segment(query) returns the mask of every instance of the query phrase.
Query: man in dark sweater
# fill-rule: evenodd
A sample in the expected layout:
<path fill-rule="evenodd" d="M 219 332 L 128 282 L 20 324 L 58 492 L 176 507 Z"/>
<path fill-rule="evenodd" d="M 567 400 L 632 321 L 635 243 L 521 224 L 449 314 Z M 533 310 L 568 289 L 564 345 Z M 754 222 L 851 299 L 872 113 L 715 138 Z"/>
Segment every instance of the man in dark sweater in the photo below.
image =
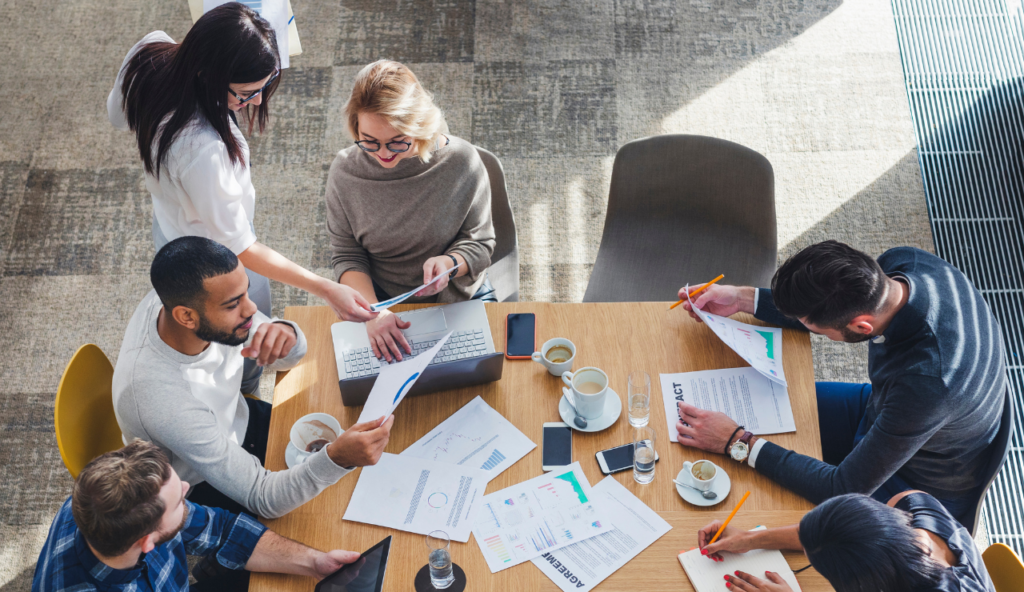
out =
<path fill-rule="evenodd" d="M 973 510 L 992 443 L 997 433 L 1008 386 L 999 326 L 978 290 L 955 267 L 924 251 L 907 247 L 891 249 L 876 260 L 839 242 L 827 241 L 800 250 L 776 272 L 771 289 L 713 285 L 694 301 L 694 307 L 723 316 L 745 311 L 768 323 L 820 333 L 835 341 L 856 342 L 869 340 L 869 384 L 817 383 L 817 400 L 824 462 L 794 452 L 747 433 L 727 416 L 680 403 L 679 441 L 686 445 L 729 455 L 815 503 L 845 493 L 866 493 L 884 501 L 903 490 L 922 489 L 937 498 L 961 521 Z"/>

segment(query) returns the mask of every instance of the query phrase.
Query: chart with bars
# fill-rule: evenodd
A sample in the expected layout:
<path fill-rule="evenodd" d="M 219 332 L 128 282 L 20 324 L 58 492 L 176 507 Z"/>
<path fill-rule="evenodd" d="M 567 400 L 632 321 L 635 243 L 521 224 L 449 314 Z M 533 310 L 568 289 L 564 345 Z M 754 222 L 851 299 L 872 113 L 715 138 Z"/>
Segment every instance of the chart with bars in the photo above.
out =
<path fill-rule="evenodd" d="M 481 467 L 484 470 L 490 470 L 498 466 L 506 458 L 498 449 L 494 449 L 489 457 L 483 464 Z"/>
<path fill-rule="evenodd" d="M 511 562 L 511 557 L 500 536 L 494 535 L 484 539 L 484 542 L 491 551 L 504 563 Z"/>

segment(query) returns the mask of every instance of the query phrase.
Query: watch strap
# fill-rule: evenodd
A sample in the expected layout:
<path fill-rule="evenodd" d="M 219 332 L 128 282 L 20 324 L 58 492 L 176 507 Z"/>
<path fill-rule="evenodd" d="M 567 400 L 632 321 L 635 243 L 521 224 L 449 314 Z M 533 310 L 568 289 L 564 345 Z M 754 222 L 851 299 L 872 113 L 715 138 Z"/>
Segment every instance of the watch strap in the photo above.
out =
<path fill-rule="evenodd" d="M 453 262 L 453 266 L 458 266 L 458 262 L 456 258 L 452 255 L 451 254 L 447 254 L 447 255 Z M 457 273 L 457 272 L 458 271 L 453 268 L 449 275 L 449 279 L 453 279 Z"/>
<path fill-rule="evenodd" d="M 750 442 L 754 435 L 751 431 L 745 431 L 745 433 L 740 437 L 738 441 L 743 443 L 750 447 Z"/>

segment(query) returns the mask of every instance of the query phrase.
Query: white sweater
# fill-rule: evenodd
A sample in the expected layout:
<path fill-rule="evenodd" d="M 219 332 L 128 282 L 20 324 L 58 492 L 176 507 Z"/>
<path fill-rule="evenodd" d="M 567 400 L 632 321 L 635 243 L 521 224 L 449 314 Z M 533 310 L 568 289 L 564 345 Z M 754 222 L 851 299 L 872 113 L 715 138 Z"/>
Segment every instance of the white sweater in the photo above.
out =
<path fill-rule="evenodd" d="M 170 241 L 183 236 L 201 236 L 221 243 L 237 255 L 250 247 L 257 239 L 251 228 L 255 205 L 255 191 L 250 178 L 249 149 L 246 140 L 233 121 L 229 121 L 232 132 L 242 148 L 244 163 L 231 164 L 226 146 L 218 134 L 200 115 L 178 133 L 161 165 L 159 178 L 147 173 L 144 179 L 153 199 L 154 215 L 164 236 Z M 174 42 L 165 32 L 155 31 L 145 36 L 128 52 L 107 100 L 108 118 L 113 126 L 122 130 L 129 130 L 122 104 L 123 71 L 129 60 L 144 45 L 155 42 Z M 153 157 L 156 158 L 157 141 L 153 145 Z"/>
<path fill-rule="evenodd" d="M 243 369 L 242 345 L 230 346 L 212 343 L 200 355 L 188 356 L 170 347 L 159 336 L 156 323 L 163 304 L 152 290 L 138 306 L 128 325 L 113 377 L 113 405 L 125 441 L 138 438 L 155 443 L 167 454 L 181 479 L 194 485 L 204 481 L 261 517 L 276 518 L 305 503 L 349 472 L 331 461 L 325 448 L 294 469 L 277 472 L 266 470 L 257 458 L 242 448 L 249 417 L 248 408 L 240 391 Z M 295 323 L 288 323 L 296 332 L 297 342 L 288 355 L 267 367 L 269 371 L 286 370 L 299 363 L 306 353 L 306 339 Z M 256 312 L 249 339 L 262 323 L 278 321 Z"/>

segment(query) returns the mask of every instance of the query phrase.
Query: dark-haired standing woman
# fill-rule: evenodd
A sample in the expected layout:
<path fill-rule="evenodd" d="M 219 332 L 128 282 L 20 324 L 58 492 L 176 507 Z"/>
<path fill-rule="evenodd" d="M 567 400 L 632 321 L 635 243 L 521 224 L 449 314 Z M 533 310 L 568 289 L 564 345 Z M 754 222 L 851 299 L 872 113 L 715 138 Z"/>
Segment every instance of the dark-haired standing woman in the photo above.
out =
<path fill-rule="evenodd" d="M 148 34 L 128 52 L 107 101 L 108 117 L 116 128 L 134 131 L 146 173 L 146 185 L 152 196 L 154 211 L 153 237 L 157 249 L 175 238 L 190 235 L 206 237 L 221 243 L 236 254 L 250 274 L 250 297 L 264 314 L 271 316 L 269 278 L 305 290 L 325 300 L 341 319 L 361 322 L 376 318 L 368 303 L 356 290 L 317 276 L 257 241 L 253 226 L 256 194 L 250 178 L 249 147 L 237 124 L 236 114 L 241 114 L 250 134 L 257 123 L 262 132 L 269 117 L 269 101 L 280 79 L 280 61 L 274 32 L 266 20 L 240 3 L 228 3 L 210 11 L 199 18 L 180 45 L 161 30 Z M 261 369 L 252 364 L 247 367 L 242 392 L 251 393 L 257 387 Z"/>

